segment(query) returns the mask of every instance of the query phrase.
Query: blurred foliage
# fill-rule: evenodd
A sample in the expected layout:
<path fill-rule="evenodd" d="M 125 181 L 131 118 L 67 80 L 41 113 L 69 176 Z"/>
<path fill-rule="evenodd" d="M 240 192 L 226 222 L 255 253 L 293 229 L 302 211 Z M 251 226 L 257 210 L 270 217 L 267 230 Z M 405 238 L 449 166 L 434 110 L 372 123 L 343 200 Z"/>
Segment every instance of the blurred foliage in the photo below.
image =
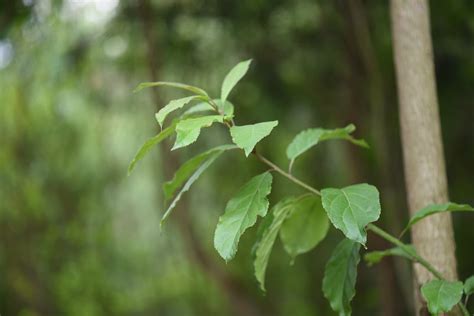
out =
<path fill-rule="evenodd" d="M 258 291 L 249 257 L 252 236 L 244 237 L 235 261 L 225 266 L 212 248 L 213 231 L 229 197 L 253 174 L 266 169 L 255 161 L 243 164 L 243 155 L 225 155 L 189 193 L 188 207 L 179 211 L 192 222 L 191 245 L 177 221 L 168 223 L 160 234 L 159 219 L 162 213 L 161 184 L 171 171 L 157 150 L 138 164 L 132 176 L 126 177 L 127 165 L 138 147 L 158 130 L 152 114 L 176 93 L 165 89 L 131 94 L 137 83 L 156 78 L 199 85 L 218 95 L 220 82 L 227 71 L 237 60 L 255 59 L 248 76 L 229 97 L 236 106 L 240 124 L 279 119 L 279 126 L 261 148 L 275 161 L 286 165 L 285 148 L 293 136 L 304 127 L 334 128 L 356 123 L 356 136 L 368 139 L 371 150 L 356 149 L 342 142 L 322 144 L 326 150 L 315 149 L 295 163 L 294 173 L 314 185 L 340 186 L 364 180 L 381 188 L 385 228 L 398 233 L 406 218 L 406 211 L 390 33 L 389 4 L 377 1 L 285 1 L 253 0 L 231 1 L 164 0 L 120 1 L 27 0 L 3 2 L 0 9 L 0 315 L 212 315 L 240 314 L 238 304 L 249 304 L 258 314 L 285 315 L 331 315 L 329 307 L 321 293 L 322 269 L 333 247 L 341 237 L 333 229 L 328 240 L 290 266 L 290 259 L 277 244 L 267 272 L 267 295 Z M 474 2 L 467 2 L 431 1 L 433 37 L 441 116 L 451 200 L 474 204 L 473 182 L 474 138 L 474 91 L 471 86 L 474 79 Z M 397 315 L 411 313 L 408 267 L 398 260 L 375 268 L 362 267 L 354 305 L 354 315 Z M 474 272 L 472 215 L 454 215 L 460 275 L 463 279 Z M 176 159 L 181 162 L 210 146 L 230 142 L 224 130 L 212 127 L 192 148 L 181 151 Z M 270 197 L 271 203 L 298 190 L 279 177 Z M 380 240 L 369 239 L 369 248 L 378 249 L 385 247 Z M 197 244 L 201 248 L 197 256 L 190 255 Z"/>

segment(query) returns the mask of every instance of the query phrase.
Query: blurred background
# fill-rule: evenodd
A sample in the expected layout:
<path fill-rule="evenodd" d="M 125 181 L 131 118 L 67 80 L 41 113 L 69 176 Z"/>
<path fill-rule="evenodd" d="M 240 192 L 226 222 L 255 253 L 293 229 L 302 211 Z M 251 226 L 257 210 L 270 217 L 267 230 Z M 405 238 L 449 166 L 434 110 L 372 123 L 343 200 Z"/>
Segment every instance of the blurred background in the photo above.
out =
<path fill-rule="evenodd" d="M 232 1 L 164 0 L 13 0 L 0 2 L 0 314 L 28 316 L 45 315 L 333 315 L 320 290 L 324 265 L 341 234 L 332 228 L 327 239 L 311 253 L 298 257 L 293 265 L 277 241 L 267 270 L 267 294 L 261 293 L 253 276 L 251 250 L 255 229 L 245 234 L 235 260 L 225 265 L 211 245 L 217 220 L 230 196 L 253 175 L 266 168 L 253 158 L 245 159 L 242 154 L 226 154 L 194 186 L 160 233 L 159 220 L 163 211 L 161 185 L 184 160 L 212 146 L 231 142 L 226 130 L 218 127 L 204 130 L 197 144 L 167 155 L 171 142 L 153 150 L 127 178 L 127 165 L 143 142 L 159 130 L 153 114 L 171 98 L 184 95 L 164 88 L 132 94 L 138 82 L 159 80 L 178 81 L 200 86 L 217 96 L 225 73 L 240 60 L 254 58 L 250 71 L 229 97 L 236 107 L 237 123 L 242 125 L 267 120 L 279 120 L 279 127 L 260 145 L 262 152 L 286 168 L 285 148 L 297 132 L 307 127 L 341 127 L 353 122 L 359 128 L 354 135 L 365 138 L 371 146 L 368 151 L 339 141 L 323 143 L 297 162 L 293 173 L 316 187 L 348 185 L 357 182 L 369 182 L 380 188 L 383 208 L 381 226 L 397 235 L 407 218 L 390 29 L 389 7 L 387 1 L 249 0 Z M 474 204 L 474 1 L 431 1 L 431 18 L 441 118 L 451 201 Z M 390 259 L 373 268 L 361 262 L 353 315 L 409 315 L 412 310 L 410 267 L 404 262 Z M 461 280 L 474 272 L 474 215 L 455 214 L 454 221 Z M 278 176 L 270 199 L 273 204 L 282 197 L 302 191 Z M 369 249 L 382 249 L 388 245 L 369 235 Z"/>

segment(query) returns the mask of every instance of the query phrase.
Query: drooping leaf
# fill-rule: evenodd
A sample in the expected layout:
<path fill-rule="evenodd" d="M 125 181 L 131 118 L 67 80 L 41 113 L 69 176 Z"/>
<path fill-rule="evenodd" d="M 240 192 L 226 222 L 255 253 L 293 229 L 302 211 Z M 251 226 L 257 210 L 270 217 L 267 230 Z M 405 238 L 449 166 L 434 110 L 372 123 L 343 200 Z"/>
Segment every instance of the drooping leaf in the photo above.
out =
<path fill-rule="evenodd" d="M 173 197 L 176 192 L 203 163 L 211 157 L 218 155 L 223 152 L 228 150 L 238 148 L 234 145 L 223 145 L 211 149 L 196 156 L 192 158 L 186 162 L 178 169 L 174 175 L 173 179 L 163 184 L 163 188 L 164 196 L 165 201 L 169 201 Z"/>
<path fill-rule="evenodd" d="M 234 126 L 230 128 L 230 132 L 234 143 L 245 151 L 245 155 L 248 156 L 253 150 L 256 144 L 265 137 L 269 135 L 274 127 L 278 125 L 278 121 L 271 121 L 267 122 L 264 122 L 251 125 L 239 126 Z"/>
<path fill-rule="evenodd" d="M 241 188 L 237 193 L 227 204 L 224 214 L 219 219 L 216 229 L 214 239 L 214 246 L 224 260 L 228 261 L 231 260 L 237 251 L 238 245 L 240 238 L 246 229 L 254 225 L 258 215 L 262 217 L 266 215 L 268 209 L 269 203 L 266 197 L 271 192 L 272 176 L 268 171 L 264 173 L 254 177 Z"/>
<path fill-rule="evenodd" d="M 271 218 L 272 220 L 270 224 L 268 222 L 264 222 L 266 226 L 262 233 L 261 239 L 258 243 L 256 250 L 254 263 L 255 275 L 260 284 L 262 290 L 265 291 L 265 274 L 271 252 L 277 235 L 283 222 L 294 206 L 295 198 L 288 198 L 281 201 L 273 207 L 273 211 L 266 216 L 270 216 L 272 214 Z"/>
<path fill-rule="evenodd" d="M 234 106 L 231 102 L 227 101 L 223 102 L 219 99 L 215 99 L 213 100 L 220 112 L 221 113 L 226 117 L 232 117 L 234 113 Z M 215 109 L 207 102 L 202 102 L 193 106 L 182 115 L 184 116 L 188 116 L 192 114 L 203 112 L 215 111 Z"/>
<path fill-rule="evenodd" d="M 172 82 L 165 82 L 161 81 L 159 82 L 146 82 L 140 83 L 134 91 L 134 93 L 141 91 L 143 89 L 151 87 L 157 87 L 164 86 L 176 88 L 189 91 L 196 94 L 204 97 L 208 97 L 207 93 L 204 90 L 197 87 L 180 83 Z"/>
<path fill-rule="evenodd" d="M 239 63 L 231 69 L 224 79 L 221 89 L 221 98 L 224 102 L 227 98 L 229 94 L 234 87 L 243 77 L 247 72 L 249 68 L 250 64 L 252 60 L 251 59 L 249 60 L 243 61 Z"/>
<path fill-rule="evenodd" d="M 343 232 L 347 238 L 365 245 L 366 241 L 366 232 L 365 228 L 367 224 L 375 221 L 379 218 L 381 209 L 379 198 L 379 193 L 376 187 L 365 183 L 353 185 L 341 189 L 331 188 L 321 189 L 322 201 L 323 206 L 327 213 L 330 220 L 335 227 Z"/>
<path fill-rule="evenodd" d="M 286 152 L 291 165 L 294 161 L 298 156 L 299 156 L 320 142 L 325 140 L 334 139 L 343 139 L 348 141 L 356 145 L 363 147 L 368 148 L 367 143 L 361 139 L 357 139 L 353 138 L 350 134 L 355 131 L 355 126 L 351 124 L 343 128 L 329 129 L 318 128 L 308 129 L 301 132 L 297 135 L 289 145 Z"/>
<path fill-rule="evenodd" d="M 217 147 L 206 152 L 198 159 L 180 168 L 174 178 L 170 182 L 165 192 L 169 194 L 174 193 L 178 187 L 179 187 L 184 183 L 180 190 L 166 210 L 161 220 L 161 224 L 165 221 L 177 204 L 183 194 L 189 190 L 191 186 L 210 165 L 225 151 L 234 148 L 232 145 L 226 145 Z M 199 164 L 195 164 L 198 160 Z"/>
<path fill-rule="evenodd" d="M 474 209 L 472 206 L 465 204 L 459 204 L 451 202 L 441 204 L 436 204 L 430 205 L 416 212 L 409 222 L 405 229 L 403 230 L 402 235 L 416 223 L 426 217 L 435 214 L 443 212 L 464 211 L 474 211 Z"/>
<path fill-rule="evenodd" d="M 331 308 L 342 316 L 346 316 L 351 315 L 351 308 L 350 303 L 355 295 L 355 287 L 357 275 L 357 267 L 360 260 L 359 250 L 360 246 L 359 244 L 344 238 L 334 250 L 326 265 L 323 281 L 323 292 L 325 297 L 329 300 Z"/>
<path fill-rule="evenodd" d="M 389 256 L 399 256 L 410 260 L 414 254 L 415 255 L 416 255 L 416 251 L 414 247 L 411 245 L 405 245 L 404 249 L 400 248 L 401 247 L 396 247 L 381 251 L 373 251 L 365 254 L 364 257 L 365 261 L 367 262 L 369 266 L 373 266 L 372 265 L 380 262 L 384 257 Z"/>
<path fill-rule="evenodd" d="M 220 115 L 212 115 L 208 116 L 204 116 L 202 117 L 185 119 L 180 121 L 179 122 L 176 127 L 176 131 L 177 135 L 175 143 L 171 150 L 173 150 L 187 146 L 192 143 L 196 141 L 200 134 L 202 128 L 211 126 L 215 122 L 223 122 L 224 117 Z"/>
<path fill-rule="evenodd" d="M 464 291 L 467 296 L 474 294 L 474 275 L 470 277 L 464 282 Z"/>
<path fill-rule="evenodd" d="M 443 312 L 448 312 L 461 300 L 463 291 L 463 283 L 459 281 L 454 282 L 442 280 L 433 280 L 424 284 L 421 288 L 421 292 L 428 305 L 428 309 L 431 314 L 437 315 Z"/>
<path fill-rule="evenodd" d="M 135 156 L 129 165 L 128 170 L 128 174 L 130 174 L 133 170 L 138 161 L 142 159 L 153 147 L 168 137 L 172 135 L 172 134 L 175 130 L 176 123 L 175 121 L 172 125 L 163 130 L 155 136 L 147 140 L 137 152 Z"/>
<path fill-rule="evenodd" d="M 170 102 L 159 110 L 155 115 L 155 117 L 161 128 L 163 125 L 163 123 L 169 113 L 181 108 L 187 104 L 197 98 L 195 97 L 197 96 L 189 96 L 191 97 L 187 97 L 170 101 Z"/>
<path fill-rule="evenodd" d="M 286 219 L 283 224 L 280 231 L 280 237 L 287 253 L 294 259 L 297 255 L 305 253 L 309 251 L 319 244 L 326 236 L 329 226 L 329 220 L 322 206 L 321 198 L 315 195 L 310 195 L 298 200 L 294 204 L 292 211 Z"/>

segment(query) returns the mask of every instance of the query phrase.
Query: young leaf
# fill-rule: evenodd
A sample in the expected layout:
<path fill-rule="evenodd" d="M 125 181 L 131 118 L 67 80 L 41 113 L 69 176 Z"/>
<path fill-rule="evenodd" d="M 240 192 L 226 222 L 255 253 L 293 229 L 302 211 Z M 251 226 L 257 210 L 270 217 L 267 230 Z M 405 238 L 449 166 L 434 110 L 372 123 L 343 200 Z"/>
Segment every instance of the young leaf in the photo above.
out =
<path fill-rule="evenodd" d="M 232 259 L 237 251 L 238 243 L 240 238 L 246 229 L 254 225 L 258 216 L 262 217 L 266 215 L 268 209 L 269 203 L 266 197 L 271 192 L 272 176 L 268 171 L 263 174 L 256 176 L 246 183 L 227 204 L 224 214 L 219 219 L 216 229 L 214 239 L 214 246 L 224 260 L 228 261 Z"/>
<path fill-rule="evenodd" d="M 474 294 L 474 275 L 470 277 L 464 282 L 464 291 L 467 296 Z"/>
<path fill-rule="evenodd" d="M 374 264 L 379 263 L 384 257 L 389 256 L 399 256 L 410 260 L 412 257 L 407 252 L 407 251 L 411 253 L 412 254 L 416 254 L 416 252 L 415 248 L 411 245 L 406 245 L 404 249 L 397 247 L 381 251 L 374 251 L 367 253 L 364 256 L 364 260 L 369 264 L 367 265 L 372 266 Z"/>
<path fill-rule="evenodd" d="M 214 99 L 213 101 L 217 106 L 220 112 L 220 113 L 224 114 L 224 116 L 228 117 L 232 117 L 234 113 L 234 105 L 230 102 L 228 101 L 222 102 L 221 99 Z M 215 109 L 207 102 L 202 102 L 193 106 L 182 115 L 185 116 L 189 116 L 189 115 L 201 112 L 215 111 Z"/>
<path fill-rule="evenodd" d="M 143 82 L 145 83 L 140 83 L 134 91 L 134 93 L 141 91 L 143 89 L 151 87 L 157 87 L 164 86 L 176 88 L 186 90 L 196 94 L 204 97 L 208 97 L 207 93 L 202 89 L 193 86 L 180 83 L 172 82 Z"/>
<path fill-rule="evenodd" d="M 211 126 L 214 122 L 223 122 L 224 117 L 220 115 L 211 115 L 202 117 L 185 119 L 179 122 L 176 127 L 176 131 L 177 135 L 175 143 L 172 150 L 187 146 L 192 143 L 196 141 L 200 134 L 201 128 L 207 127 Z"/>
<path fill-rule="evenodd" d="M 133 170 L 137 162 L 143 158 L 153 147 L 168 137 L 171 136 L 175 129 L 176 123 L 175 121 L 173 124 L 160 132 L 160 133 L 153 137 L 147 140 L 137 152 L 135 156 L 129 165 L 128 169 L 128 173 L 130 176 L 130 174 Z"/>
<path fill-rule="evenodd" d="M 350 239 L 365 245 L 366 241 L 366 233 L 365 228 L 367 224 L 375 221 L 379 218 L 381 209 L 379 198 L 379 193 L 376 187 L 363 183 L 349 186 L 341 189 L 329 188 L 321 190 L 322 200 L 323 206 L 327 213 L 329 218 L 334 226 L 342 231 L 346 237 Z"/>
<path fill-rule="evenodd" d="M 357 267 L 360 260 L 359 251 L 360 245 L 348 239 L 343 239 L 335 249 L 326 265 L 323 281 L 323 289 L 324 295 L 329 301 L 332 309 L 337 312 L 342 316 L 346 316 L 351 315 L 351 308 L 350 303 L 355 295 L 355 286 L 357 275 Z"/>
<path fill-rule="evenodd" d="M 239 63 L 231 69 L 224 79 L 221 89 L 221 98 L 224 102 L 226 100 L 229 94 L 234 87 L 248 71 L 251 62 L 251 58 L 250 60 L 244 61 L 243 61 Z"/>
<path fill-rule="evenodd" d="M 234 145 L 223 145 L 211 149 L 196 156 L 192 158 L 183 164 L 176 172 L 173 178 L 169 181 L 163 184 L 164 200 L 169 201 L 173 197 L 176 192 L 195 171 L 201 166 L 203 162 L 216 155 L 228 150 L 238 148 Z"/>
<path fill-rule="evenodd" d="M 461 300 L 463 291 L 463 283 L 459 281 L 452 282 L 443 280 L 434 280 L 424 284 L 421 288 L 422 295 L 428 304 L 428 309 L 431 314 L 437 315 L 443 312 L 448 312 Z"/>
<path fill-rule="evenodd" d="M 280 238 L 287 253 L 294 259 L 297 255 L 305 253 L 309 251 L 319 244 L 326 236 L 329 226 L 328 218 L 321 204 L 321 198 L 315 195 L 310 195 L 306 197 L 298 200 L 294 204 L 292 211 L 285 220 L 280 231 Z"/>
<path fill-rule="evenodd" d="M 189 96 L 191 97 L 187 97 L 170 101 L 170 102 L 159 110 L 155 115 L 155 117 L 161 128 L 163 125 L 163 123 L 169 113 L 181 108 L 187 104 L 197 98 L 195 97 L 197 96 Z"/>
<path fill-rule="evenodd" d="M 225 146 L 225 145 L 213 149 L 203 154 L 205 158 L 199 161 L 199 165 L 192 163 L 186 165 L 179 169 L 175 177 L 168 186 L 169 194 L 174 193 L 176 186 L 180 186 L 185 181 L 186 181 L 165 212 L 161 220 L 161 225 L 176 206 L 177 203 L 180 199 L 183 194 L 188 191 L 191 186 L 210 165 L 225 151 L 234 147 L 230 145 Z"/>
<path fill-rule="evenodd" d="M 302 154 L 320 142 L 325 140 L 334 139 L 344 139 L 356 145 L 363 147 L 368 148 L 367 143 L 361 139 L 357 139 L 353 138 L 350 134 L 355 131 L 355 126 L 351 124 L 343 128 L 331 129 L 316 128 L 308 129 L 303 131 L 298 134 L 289 145 L 287 148 L 287 156 L 290 161 L 291 166 L 295 159 Z"/>
<path fill-rule="evenodd" d="M 269 135 L 274 127 L 278 125 L 278 121 L 270 121 L 268 122 L 264 122 L 251 125 L 239 126 L 234 126 L 230 128 L 230 132 L 234 143 L 245 151 L 245 155 L 249 156 L 256 144 L 265 137 Z"/>
<path fill-rule="evenodd" d="M 410 220 L 408 224 L 401 234 L 402 235 L 416 223 L 426 217 L 435 214 L 443 212 L 462 211 L 474 211 L 474 209 L 472 206 L 465 204 L 459 204 L 451 202 L 443 204 L 436 204 L 430 205 L 416 212 L 414 216 Z"/>
<path fill-rule="evenodd" d="M 288 198 L 281 201 L 273 207 L 273 211 L 265 217 L 265 219 L 272 214 L 272 222 L 268 225 L 268 221 L 265 221 L 266 228 L 263 230 L 261 238 L 256 248 L 254 264 L 255 275 L 260 284 L 262 291 L 265 291 L 265 274 L 271 252 L 277 235 L 283 222 L 294 206 L 295 198 Z"/>

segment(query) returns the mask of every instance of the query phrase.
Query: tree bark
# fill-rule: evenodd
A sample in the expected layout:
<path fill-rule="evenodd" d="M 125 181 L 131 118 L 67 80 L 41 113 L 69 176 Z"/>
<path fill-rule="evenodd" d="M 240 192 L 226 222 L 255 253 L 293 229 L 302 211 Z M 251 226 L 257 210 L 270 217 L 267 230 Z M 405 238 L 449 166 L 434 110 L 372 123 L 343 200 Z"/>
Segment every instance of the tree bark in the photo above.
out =
<path fill-rule="evenodd" d="M 406 188 L 407 192 L 409 209 L 412 215 L 418 210 L 430 204 L 448 202 L 447 182 L 437 98 L 429 17 L 429 8 L 427 0 L 391 0 L 391 12 L 394 53 L 399 99 L 399 108 Z M 412 227 L 412 241 L 418 252 L 431 263 L 449 280 L 457 279 L 455 249 L 451 216 L 448 212 L 427 218 Z M 416 263 L 414 269 L 415 298 L 417 313 L 423 315 L 427 313 L 419 292 L 419 286 L 433 278 L 429 272 Z"/>

